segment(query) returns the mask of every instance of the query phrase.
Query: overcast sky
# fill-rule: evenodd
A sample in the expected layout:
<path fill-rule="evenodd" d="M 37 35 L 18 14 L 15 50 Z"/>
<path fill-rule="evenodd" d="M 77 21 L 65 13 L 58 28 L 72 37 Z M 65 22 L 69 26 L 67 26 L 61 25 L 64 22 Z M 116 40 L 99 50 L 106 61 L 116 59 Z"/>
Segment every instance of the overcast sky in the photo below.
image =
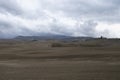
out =
<path fill-rule="evenodd" d="M 73 36 L 86 36 L 97 37 L 101 36 L 108 37 L 114 37 L 120 38 L 120 0 L 0 0 L 0 37 L 3 38 L 8 38 L 17 36 L 21 35 L 26 36 L 35 35 L 49 34 L 59 34 Z"/>

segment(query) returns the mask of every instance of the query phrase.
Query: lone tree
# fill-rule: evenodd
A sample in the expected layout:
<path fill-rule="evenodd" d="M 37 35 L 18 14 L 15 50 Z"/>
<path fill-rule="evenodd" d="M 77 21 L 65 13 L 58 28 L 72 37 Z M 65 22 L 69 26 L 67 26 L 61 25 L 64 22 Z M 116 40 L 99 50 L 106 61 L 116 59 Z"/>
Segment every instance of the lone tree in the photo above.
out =
<path fill-rule="evenodd" d="M 100 39 L 103 39 L 103 36 L 101 36 Z"/>

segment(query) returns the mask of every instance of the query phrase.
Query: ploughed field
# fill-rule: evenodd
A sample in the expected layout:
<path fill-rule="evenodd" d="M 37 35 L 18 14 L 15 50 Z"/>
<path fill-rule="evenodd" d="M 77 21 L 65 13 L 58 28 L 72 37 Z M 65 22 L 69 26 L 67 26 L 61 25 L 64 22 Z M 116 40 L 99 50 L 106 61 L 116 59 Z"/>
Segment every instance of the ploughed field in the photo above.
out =
<path fill-rule="evenodd" d="M 67 42 L 50 40 L 48 41 L 31 41 L 13 40 L 0 40 L 0 80 L 120 80 L 120 41 L 118 40 L 97 40 L 83 41 L 79 41 Z"/>

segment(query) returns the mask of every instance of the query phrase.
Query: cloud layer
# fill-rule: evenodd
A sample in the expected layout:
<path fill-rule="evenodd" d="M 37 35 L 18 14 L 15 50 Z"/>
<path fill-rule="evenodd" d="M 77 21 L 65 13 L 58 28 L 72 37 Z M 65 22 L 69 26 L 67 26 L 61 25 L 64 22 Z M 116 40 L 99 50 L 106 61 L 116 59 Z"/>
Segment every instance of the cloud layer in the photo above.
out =
<path fill-rule="evenodd" d="M 120 38 L 120 0 L 88 0 L 90 1 L 82 0 L 10 0 L 4 1 L 6 0 L 0 0 L 0 37 L 3 38 L 9 38 L 21 35 L 27 36 L 28 35 L 41 35 L 44 33 L 59 34 L 73 36 L 88 36 L 97 37 L 103 35 L 101 36 L 110 37 L 115 37 Z"/>

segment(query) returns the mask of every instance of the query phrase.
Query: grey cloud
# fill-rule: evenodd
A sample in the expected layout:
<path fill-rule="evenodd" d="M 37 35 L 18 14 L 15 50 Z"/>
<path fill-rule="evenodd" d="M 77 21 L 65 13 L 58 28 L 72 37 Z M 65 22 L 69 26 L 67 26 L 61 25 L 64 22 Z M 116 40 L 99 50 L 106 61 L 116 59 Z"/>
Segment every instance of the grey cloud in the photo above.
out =
<path fill-rule="evenodd" d="M 78 30 L 79 30 L 79 32 L 86 36 L 92 36 L 90 35 L 95 36 L 96 36 L 96 33 L 95 28 L 97 25 L 97 23 L 93 21 L 87 21 L 82 24 L 80 24 L 80 26 Z"/>
<path fill-rule="evenodd" d="M 20 25 L 14 24 L 8 21 L 0 21 L 0 38 L 12 38 L 16 36 L 21 35 L 27 36 L 30 35 L 34 35 L 39 34 L 34 31 L 30 30 L 31 29 L 24 27 L 26 26 L 20 27 L 23 25 Z"/>
<path fill-rule="evenodd" d="M 3 14 L 7 13 L 5 14 L 10 13 L 16 15 L 23 13 L 22 12 L 22 11 L 18 5 L 17 1 L 13 0 L 6 0 L 8 1 L 4 0 L 0 0 L 0 12 L 5 13 Z"/>
<path fill-rule="evenodd" d="M 52 23 L 50 25 L 50 30 L 52 33 L 66 35 L 70 35 L 70 37 L 73 33 L 72 30 L 67 28 L 68 27 L 70 27 L 63 24 L 61 24 L 58 20 L 54 19 Z"/>
<path fill-rule="evenodd" d="M 98 32 L 96 31 L 96 27 L 98 26 L 100 22 L 104 22 L 106 24 L 110 24 L 108 23 L 115 24 L 119 24 L 120 22 L 120 0 L 88 0 L 90 1 L 82 0 L 22 0 L 24 4 L 25 2 L 29 9 L 28 11 L 26 7 L 22 7 L 22 3 L 19 3 L 18 0 L 0 0 L 0 37 L 3 36 L 9 37 L 10 36 L 15 37 L 13 36 L 24 35 L 40 35 L 43 33 L 55 33 L 67 35 L 73 35 L 82 36 L 80 35 L 89 36 L 99 36 Z M 102 35 L 109 36 L 111 32 L 110 30 L 105 30 L 100 34 Z M 31 1 L 37 1 L 37 2 L 39 5 L 35 7 L 33 6 L 29 6 L 30 2 Z M 72 17 L 72 21 L 68 22 L 69 18 L 71 19 Z M 33 7 L 33 10 L 30 9 Z M 36 4 L 32 3 L 35 5 L 38 5 Z M 117 34 L 115 33 L 115 35 L 119 35 Z M 66 20 L 62 19 L 65 18 Z"/>
<path fill-rule="evenodd" d="M 103 21 L 107 20 L 105 21 L 109 20 L 109 21 L 113 19 L 113 17 L 116 17 L 116 21 L 119 19 L 120 15 L 120 1 L 118 0 L 108 0 L 110 1 L 106 0 L 92 0 L 88 1 L 82 0 L 64 0 L 66 1 L 61 0 L 61 2 L 62 4 L 57 3 L 55 4 L 50 4 L 46 6 L 45 7 L 49 10 L 51 10 L 55 12 L 57 11 L 61 11 L 61 12 L 63 11 L 65 15 L 66 13 L 67 17 L 68 15 L 74 17 L 79 17 L 83 16 L 81 17 L 85 18 L 87 17 L 89 19 L 102 20 L 100 21 L 104 20 Z"/>
<path fill-rule="evenodd" d="M 0 30 L 7 29 L 11 28 L 11 24 L 8 23 L 3 21 L 0 21 Z"/>

